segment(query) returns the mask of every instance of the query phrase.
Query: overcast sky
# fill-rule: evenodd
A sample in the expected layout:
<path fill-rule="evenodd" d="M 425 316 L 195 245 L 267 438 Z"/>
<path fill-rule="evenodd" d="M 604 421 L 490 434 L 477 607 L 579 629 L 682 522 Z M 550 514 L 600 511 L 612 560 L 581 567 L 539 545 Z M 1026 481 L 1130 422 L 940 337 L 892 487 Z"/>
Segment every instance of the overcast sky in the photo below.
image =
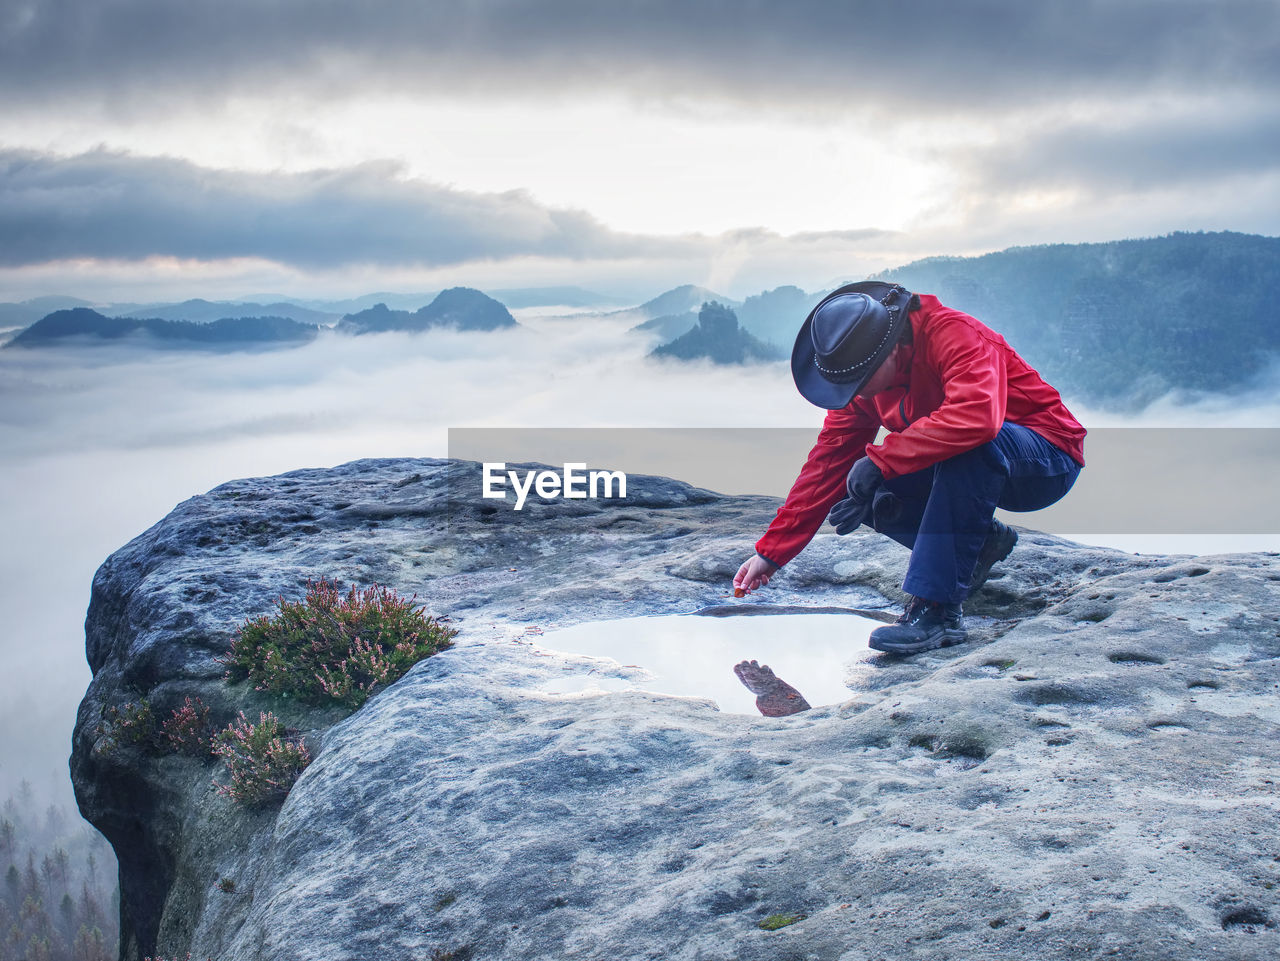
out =
<path fill-rule="evenodd" d="M 1189 228 L 1277 233 L 1280 220 L 1280 5 L 1271 0 L 985 0 L 610 3 L 512 0 L 427 5 L 417 0 L 0 0 L 0 301 L 60 292 L 113 300 L 276 293 L 319 297 L 385 289 L 578 283 L 638 295 L 693 281 L 739 296 L 788 281 L 810 288 L 926 255 L 976 253 L 1018 244 L 1115 239 Z"/>

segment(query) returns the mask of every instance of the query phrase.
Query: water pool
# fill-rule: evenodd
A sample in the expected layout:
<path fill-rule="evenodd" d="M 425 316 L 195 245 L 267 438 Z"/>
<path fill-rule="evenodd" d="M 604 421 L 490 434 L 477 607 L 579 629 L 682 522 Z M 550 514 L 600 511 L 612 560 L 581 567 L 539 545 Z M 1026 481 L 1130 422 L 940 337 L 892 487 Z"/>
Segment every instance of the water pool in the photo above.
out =
<path fill-rule="evenodd" d="M 638 690 L 661 694 L 712 699 L 723 712 L 758 715 L 754 695 L 735 677 L 734 664 L 751 659 L 770 666 L 778 676 L 796 687 L 813 707 L 849 700 L 860 678 L 873 670 L 869 659 L 882 656 L 867 647 L 868 634 L 882 622 L 850 613 L 791 613 L 750 616 L 709 617 L 689 614 L 640 617 L 592 622 L 544 633 L 536 641 L 537 648 L 592 659 L 581 671 L 540 685 L 539 690 L 549 694 L 579 696 L 613 691 Z"/>

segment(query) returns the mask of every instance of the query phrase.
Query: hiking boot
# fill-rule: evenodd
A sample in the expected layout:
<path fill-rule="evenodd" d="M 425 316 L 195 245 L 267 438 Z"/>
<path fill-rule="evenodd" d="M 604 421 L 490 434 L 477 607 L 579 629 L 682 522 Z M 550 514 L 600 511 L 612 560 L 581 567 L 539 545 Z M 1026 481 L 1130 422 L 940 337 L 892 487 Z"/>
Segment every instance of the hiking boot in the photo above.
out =
<path fill-rule="evenodd" d="M 870 634 L 869 646 L 873 649 L 889 653 L 912 654 L 963 643 L 967 640 L 961 605 L 957 603 L 945 604 L 911 596 L 903 613 L 893 625 L 878 628 Z"/>
<path fill-rule="evenodd" d="M 981 588 L 989 576 L 993 566 L 1004 559 L 1010 554 L 1018 539 L 1017 532 L 993 517 L 991 526 L 979 555 L 970 580 L 969 594 L 973 594 Z"/>

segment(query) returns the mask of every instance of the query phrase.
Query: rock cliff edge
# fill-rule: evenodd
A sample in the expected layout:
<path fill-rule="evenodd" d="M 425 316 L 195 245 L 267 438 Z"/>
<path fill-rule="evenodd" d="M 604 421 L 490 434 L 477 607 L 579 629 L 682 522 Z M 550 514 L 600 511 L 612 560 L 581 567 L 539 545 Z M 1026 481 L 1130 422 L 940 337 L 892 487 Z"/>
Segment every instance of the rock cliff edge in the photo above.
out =
<path fill-rule="evenodd" d="M 1271 554 L 1152 558 L 1090 548 L 1030 531 L 972 605 L 971 644 L 906 660 L 883 658 L 844 702 L 780 720 L 723 714 L 705 701 L 629 692 L 590 697 L 548 696 L 538 686 L 576 670 L 572 658 L 548 655 L 530 643 L 531 630 L 641 613 L 673 613 L 723 603 L 729 579 L 778 504 L 770 498 L 726 497 L 664 478 L 630 477 L 627 500 L 530 501 L 521 512 L 480 497 L 480 465 L 436 460 L 382 460 L 231 482 L 186 503 L 109 558 L 95 577 L 85 631 L 93 678 L 78 714 L 71 766 L 81 812 L 113 842 L 122 872 L 122 955 L 230 959 L 661 959 L 1092 958 L 1255 958 L 1280 954 L 1280 844 L 1276 829 L 1280 774 L 1280 559 Z M 238 626 L 319 576 L 411 594 L 461 630 L 454 647 L 425 661 L 350 716 L 283 703 L 223 680 L 222 656 Z M 215 792 L 211 764 L 104 742 L 104 711 L 146 697 L 159 717 L 197 695 L 223 724 L 239 710 L 271 709 L 310 737 L 316 756 L 282 806 L 249 813 Z M 896 602 L 907 552 L 865 531 L 842 540 L 825 533 L 763 594 L 773 604 L 885 607 Z M 778 914 L 795 923 L 770 931 L 759 923 Z"/>

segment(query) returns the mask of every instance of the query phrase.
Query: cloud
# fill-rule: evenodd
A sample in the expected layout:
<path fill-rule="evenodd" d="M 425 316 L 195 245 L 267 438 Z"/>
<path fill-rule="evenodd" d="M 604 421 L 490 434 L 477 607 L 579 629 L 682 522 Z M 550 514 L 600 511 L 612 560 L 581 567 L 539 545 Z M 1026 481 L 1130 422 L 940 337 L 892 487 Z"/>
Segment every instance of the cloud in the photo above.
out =
<path fill-rule="evenodd" d="M 399 165 L 384 162 L 298 173 L 269 173 L 211 169 L 182 159 L 138 156 L 101 149 L 67 158 L 25 150 L 0 150 L 0 279 L 19 286 L 25 273 L 34 286 L 67 285 L 91 294 L 102 285 L 83 275 L 88 265 L 119 272 L 139 283 L 155 283 L 171 272 L 179 283 L 208 285 L 205 274 L 245 272 L 248 284 L 273 284 L 264 268 L 299 272 L 285 283 L 295 287 L 320 274 L 373 272 L 372 284 L 399 270 L 426 270 L 436 285 L 582 282 L 629 276 L 649 287 L 714 279 L 749 293 L 808 275 L 818 278 L 865 260 L 868 252 L 902 243 L 897 233 L 875 229 L 801 233 L 787 237 L 763 228 L 748 228 L 719 235 L 652 236 L 611 231 L 586 213 L 543 206 L 524 192 L 470 193 L 405 177 Z"/>
<path fill-rule="evenodd" d="M 1191 186 L 1238 178 L 1254 178 L 1280 173 L 1280 113 L 1271 102 L 1255 111 L 1231 110 L 1218 106 L 1145 117 L 1121 124 L 1104 117 L 1087 123 L 1078 121 L 1056 125 L 1046 124 L 1011 135 L 998 145 L 952 152 L 958 168 L 968 177 L 970 189 L 996 193 L 1067 188 L 1097 194 L 1152 191 Z"/>
<path fill-rule="evenodd" d="M 82 258 L 137 260 L 158 256 L 206 260 L 254 258 L 315 269 L 363 263 L 440 265 L 532 255 L 570 259 L 677 255 L 689 242 L 653 239 L 612 232 L 583 212 L 544 207 L 521 191 L 493 194 L 472 193 L 407 179 L 394 164 L 369 163 L 343 169 L 295 173 L 252 173 L 204 168 L 180 159 L 140 157 L 102 150 L 63 159 L 29 151 L 0 150 L 0 266 L 11 267 Z"/>
<path fill-rule="evenodd" d="M 862 2 L 745 0 L 734 4 L 705 0 L 604 4 L 581 0 L 483 0 L 454 4 L 386 0 L 353 5 L 345 0 L 117 0 L 4 0 L 0 5 L 0 85 L 11 105 L 89 97 L 118 107 L 120 100 L 291 93 L 327 97 L 374 90 L 454 97 L 466 91 L 532 94 L 603 88 L 648 97 L 717 97 L 744 103 L 877 104 L 923 110 L 987 110 L 999 105 L 1053 102 L 1083 95 L 1113 97 L 1131 90 L 1274 89 L 1280 70 L 1274 51 L 1280 31 L 1280 8 L 1268 0 L 1081 0 L 1029 3 L 1017 0 Z"/>
<path fill-rule="evenodd" d="M 1102 241 L 1186 230 L 1230 230 L 1274 235 L 1280 222 L 1280 113 L 1272 103 L 1241 102 L 1222 106 L 1202 98 L 1140 112 L 1127 110 L 1004 126 L 999 140 L 978 146 L 953 144 L 932 148 L 946 164 L 950 183 L 936 204 L 914 215 L 904 227 L 913 236 L 927 235 L 936 250 L 976 252 L 1023 244 Z"/>

